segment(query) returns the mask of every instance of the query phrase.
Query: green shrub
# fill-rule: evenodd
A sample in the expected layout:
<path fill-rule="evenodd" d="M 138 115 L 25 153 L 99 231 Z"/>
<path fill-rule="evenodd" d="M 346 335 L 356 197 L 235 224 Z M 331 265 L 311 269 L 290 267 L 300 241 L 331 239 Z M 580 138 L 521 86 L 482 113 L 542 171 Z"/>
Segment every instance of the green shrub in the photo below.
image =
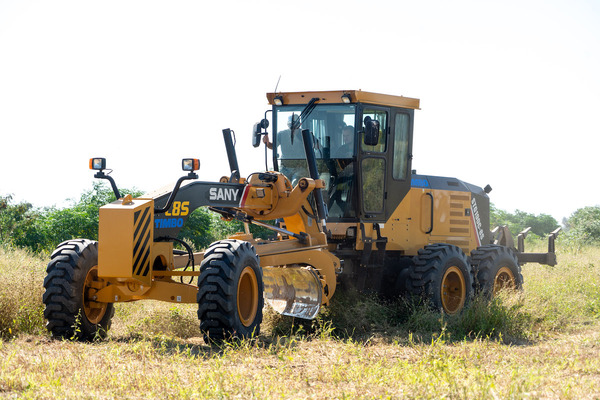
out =
<path fill-rule="evenodd" d="M 35 226 L 37 221 L 40 216 L 40 212 L 34 209 L 30 203 L 22 202 L 14 205 L 10 194 L 6 196 L 0 196 L 0 243 L 22 247 L 41 239 L 40 235 L 30 237 L 36 233 Z"/>
<path fill-rule="evenodd" d="M 111 188 L 100 182 L 95 182 L 92 189 L 83 193 L 78 201 L 71 200 L 71 206 L 63 208 L 53 207 L 41 209 L 35 209 L 28 203 L 11 204 L 12 197 L 8 196 L 0 199 L 0 242 L 38 252 L 51 252 L 63 241 L 76 238 L 84 238 L 96 240 L 98 236 L 98 216 L 100 207 L 115 200 L 115 196 Z M 121 193 L 130 193 L 135 196 L 141 195 L 141 191 L 124 189 Z"/>
<path fill-rule="evenodd" d="M 579 209 L 571 215 L 571 217 L 567 220 L 566 227 L 567 228 L 566 237 L 576 242 L 587 244 L 600 242 L 600 206 L 595 206 L 593 207 L 586 207 Z"/>
<path fill-rule="evenodd" d="M 519 210 L 516 210 L 514 214 L 497 208 L 492 204 L 490 206 L 490 228 L 492 229 L 497 226 L 507 226 L 515 238 L 517 234 L 529 226 L 531 229 L 531 233 L 538 236 L 545 236 L 556 229 L 560 225 L 552 216 L 545 214 L 536 215 Z"/>

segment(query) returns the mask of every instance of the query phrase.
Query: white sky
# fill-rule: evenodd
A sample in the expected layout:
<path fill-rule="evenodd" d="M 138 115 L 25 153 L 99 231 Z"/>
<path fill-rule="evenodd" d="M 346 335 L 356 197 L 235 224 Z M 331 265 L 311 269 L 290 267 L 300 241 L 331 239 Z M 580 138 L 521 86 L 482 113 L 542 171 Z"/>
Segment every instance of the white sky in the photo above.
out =
<path fill-rule="evenodd" d="M 424 174 L 453 176 L 480 186 L 492 185 L 491 200 L 500 209 L 552 214 L 559 221 L 579 208 L 600 204 L 598 155 L 600 128 L 600 2 L 596 0 L 414 1 L 114 1 L 0 1 L 0 195 L 13 194 L 16 201 L 28 201 L 37 206 L 61 205 L 92 187 L 93 172 L 88 169 L 89 157 L 105 157 L 119 186 L 150 191 L 181 177 L 180 160 L 184 157 L 201 158 L 200 180 L 214 180 L 229 173 L 221 130 L 228 127 L 237 132 L 237 149 L 242 175 L 264 169 L 264 151 L 250 146 L 250 130 L 268 108 L 265 93 L 272 91 L 281 74 L 280 91 L 357 89 L 421 98 L 421 110 L 416 112 L 413 168 Z"/>

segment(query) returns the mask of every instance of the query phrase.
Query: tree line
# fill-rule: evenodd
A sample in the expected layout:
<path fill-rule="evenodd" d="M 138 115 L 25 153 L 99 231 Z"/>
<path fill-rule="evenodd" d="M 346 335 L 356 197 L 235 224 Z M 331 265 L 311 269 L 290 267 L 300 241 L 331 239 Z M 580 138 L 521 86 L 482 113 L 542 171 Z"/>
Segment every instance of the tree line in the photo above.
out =
<path fill-rule="evenodd" d="M 0 196 L 0 243 L 20 248 L 26 248 L 35 252 L 52 252 L 60 242 L 76 238 L 86 238 L 94 240 L 98 240 L 99 208 L 104 205 L 116 200 L 115 196 L 111 188 L 100 182 L 95 182 L 92 189 L 84 192 L 78 200 L 71 200 L 71 205 L 63 208 L 55 207 L 50 207 L 39 209 L 26 202 L 14 203 L 11 195 Z M 223 221 L 220 216 L 212 212 L 205 207 L 201 207 L 192 213 L 181 230 L 178 238 L 185 241 L 195 250 L 204 249 L 214 242 L 234 233 L 244 231 L 243 223 L 239 221 Z M 250 229 L 253 234 L 264 237 L 271 234 L 271 230 L 251 225 Z M 135 189 L 124 189 L 120 192 L 130 194 L 134 197 L 142 196 L 142 192 Z"/>
<path fill-rule="evenodd" d="M 95 182 L 92 189 L 84 192 L 78 200 L 72 200 L 71 205 L 63 208 L 53 207 L 39 209 L 26 202 L 15 203 L 11 195 L 0 196 L 0 243 L 30 250 L 36 252 L 50 252 L 63 241 L 75 238 L 86 238 L 97 240 L 98 224 L 98 208 L 115 200 L 112 190 L 101 182 Z M 223 221 L 220 216 L 203 207 L 194 211 L 189 217 L 178 238 L 184 240 L 196 250 L 204 249 L 213 242 L 245 229 L 240 221 Z M 540 236 L 545 236 L 558 227 L 558 223 L 552 216 L 545 214 L 536 215 L 518 210 L 512 213 L 499 209 L 492 205 L 490 211 L 490 226 L 508 226 L 514 236 L 527 227 L 531 227 L 531 233 Z M 564 236 L 581 243 L 600 243 L 600 206 L 591 206 L 579 209 L 563 222 Z M 251 232 L 260 237 L 272 236 L 272 231 L 256 226 L 251 226 Z M 142 195 L 141 191 L 124 189 L 122 193 L 130 193 L 134 197 Z"/>

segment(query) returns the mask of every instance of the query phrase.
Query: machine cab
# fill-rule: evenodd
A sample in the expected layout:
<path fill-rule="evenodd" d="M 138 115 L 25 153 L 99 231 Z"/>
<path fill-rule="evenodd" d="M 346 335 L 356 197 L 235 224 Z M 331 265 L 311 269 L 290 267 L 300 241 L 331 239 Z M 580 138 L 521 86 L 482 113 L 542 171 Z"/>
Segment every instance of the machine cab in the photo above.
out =
<path fill-rule="evenodd" d="M 275 169 L 287 176 L 294 184 L 302 177 L 309 176 L 301 135 L 302 130 L 307 129 L 313 134 L 315 154 L 320 178 L 325 181 L 326 189 L 324 197 L 329 213 L 328 220 L 342 222 L 384 222 L 404 197 L 410 188 L 411 154 L 414 110 L 419 108 L 419 100 L 405 97 L 385 95 L 359 91 L 334 91 L 324 92 L 269 93 L 266 97 L 273 106 L 273 161 Z"/>

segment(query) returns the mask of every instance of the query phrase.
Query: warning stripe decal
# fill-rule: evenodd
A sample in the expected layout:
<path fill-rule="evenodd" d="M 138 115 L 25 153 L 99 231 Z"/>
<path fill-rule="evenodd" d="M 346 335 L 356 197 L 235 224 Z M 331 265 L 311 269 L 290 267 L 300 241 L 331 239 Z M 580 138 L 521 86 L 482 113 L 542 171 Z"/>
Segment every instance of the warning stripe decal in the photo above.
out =
<path fill-rule="evenodd" d="M 148 261 L 149 253 L 149 248 L 148 244 L 150 236 L 149 231 L 145 238 L 143 244 L 142 249 L 136 256 L 135 252 L 134 255 L 136 258 L 133 268 L 134 268 L 134 275 L 140 275 L 142 267 L 144 267 Z"/>
<path fill-rule="evenodd" d="M 149 268 L 149 264 L 150 248 L 149 244 L 151 231 L 150 228 L 150 207 L 146 207 L 141 214 L 140 218 L 140 210 L 134 214 L 134 227 L 135 225 L 133 257 L 135 260 L 133 264 L 133 275 L 139 275 L 143 270 L 147 275 Z"/>
<path fill-rule="evenodd" d="M 138 218 L 141 211 L 137 211 L 134 215 L 134 226 L 136 226 L 136 228 L 134 234 L 134 241 L 136 240 L 135 238 L 137 237 L 139 232 L 142 225 L 140 222 L 138 225 Z M 148 207 L 143 210 L 142 221 L 143 222 L 147 217 L 149 213 L 149 207 Z M 148 221 L 149 223 L 149 218 Z"/>

